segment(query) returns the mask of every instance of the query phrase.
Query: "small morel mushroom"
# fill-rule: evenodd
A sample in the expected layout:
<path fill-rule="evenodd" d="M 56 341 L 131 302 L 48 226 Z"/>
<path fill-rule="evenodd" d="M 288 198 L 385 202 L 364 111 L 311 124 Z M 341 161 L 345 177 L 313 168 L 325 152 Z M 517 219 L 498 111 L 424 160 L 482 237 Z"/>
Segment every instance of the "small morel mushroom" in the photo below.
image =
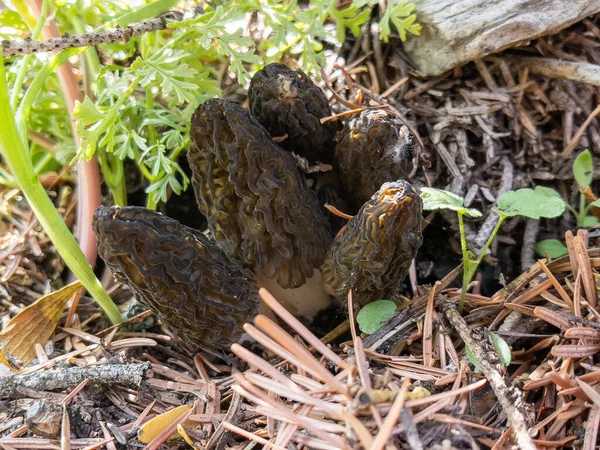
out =
<path fill-rule="evenodd" d="M 246 268 L 252 268 L 257 274 L 276 281 L 282 288 L 295 288 L 303 285 L 324 260 L 331 237 L 326 220 L 319 207 L 316 195 L 306 187 L 292 159 L 273 142 L 266 129 L 253 119 L 247 111 L 238 105 L 221 99 L 212 99 L 199 106 L 192 118 L 191 141 L 188 157 L 193 173 L 192 180 L 200 210 L 204 213 L 217 242 L 227 255 Z"/>
<path fill-rule="evenodd" d="M 412 155 L 415 143 L 414 136 L 389 113 L 380 109 L 364 110 L 358 117 L 351 120 L 342 132 L 342 136 L 335 149 L 336 156 L 335 167 L 341 181 L 355 202 L 356 210 L 378 190 L 382 183 L 406 178 L 411 171 Z"/>
<path fill-rule="evenodd" d="M 407 181 L 384 183 L 381 187 L 349 222 L 331 246 L 328 257 L 321 268 L 323 280 L 340 300 L 344 300 L 349 290 L 353 289 L 355 299 L 363 305 L 375 300 L 389 297 L 397 292 L 422 242 L 422 199 Z"/>
<path fill-rule="evenodd" d="M 248 94 L 250 112 L 269 132 L 274 137 L 287 136 L 279 145 L 286 150 L 293 152 L 305 158 L 311 163 L 319 162 L 326 163 L 332 163 L 334 154 L 334 145 L 333 140 L 339 128 L 338 124 L 332 121 L 322 124 L 320 119 L 331 115 L 329 103 L 326 97 L 320 88 L 316 86 L 304 72 L 293 70 L 281 63 L 273 63 L 260 70 L 252 77 Z"/>
<path fill-rule="evenodd" d="M 94 215 L 93 227 L 98 237 L 99 254 L 118 280 L 130 287 L 138 300 L 150 307 L 171 331 L 191 350 L 206 348 L 215 350 L 227 348 L 241 337 L 243 324 L 257 313 L 259 301 L 254 281 L 243 274 L 239 267 L 227 258 L 217 246 L 201 233 L 157 212 L 139 207 L 100 207 Z"/>

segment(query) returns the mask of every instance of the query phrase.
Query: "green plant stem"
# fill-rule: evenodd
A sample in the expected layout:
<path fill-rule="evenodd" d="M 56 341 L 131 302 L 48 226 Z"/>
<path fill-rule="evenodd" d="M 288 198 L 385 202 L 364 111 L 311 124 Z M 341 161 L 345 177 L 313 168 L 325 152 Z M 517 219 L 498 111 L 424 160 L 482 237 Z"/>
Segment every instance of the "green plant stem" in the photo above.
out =
<path fill-rule="evenodd" d="M 485 256 L 486 253 L 496 236 L 503 222 L 507 217 L 499 213 L 499 219 L 496 225 L 486 243 L 482 249 L 476 261 L 477 266 L 479 265 Z"/>
<path fill-rule="evenodd" d="M 16 113 L 16 121 L 21 131 L 21 138 L 24 146 L 28 146 L 28 129 L 24 121 L 29 117 L 31 109 L 35 99 L 47 80 L 54 72 L 61 65 L 67 61 L 70 57 L 75 56 L 83 52 L 84 48 L 78 48 L 64 51 L 55 56 L 46 63 L 38 73 L 30 85 L 21 101 Z"/>
<path fill-rule="evenodd" d="M 0 185 L 3 185 L 10 188 L 18 188 L 18 186 L 11 174 L 7 173 L 1 166 L 0 169 Z"/>
<path fill-rule="evenodd" d="M 14 113 L 10 106 L 4 66 L 4 60 L 0 55 L 0 152 L 38 220 L 56 247 L 59 253 L 69 267 L 104 310 L 113 323 L 119 323 L 122 319 L 119 311 L 94 274 L 92 269 L 80 249 L 78 244 L 51 201 L 36 175 L 30 158 L 26 140 L 25 143 L 18 131 Z"/>
<path fill-rule="evenodd" d="M 458 211 L 458 217 L 461 241 L 462 256 L 463 262 L 463 280 L 459 302 L 458 310 L 461 315 L 462 312 L 467 291 L 467 287 L 470 282 L 470 267 L 471 259 L 467 248 L 465 228 L 464 225 L 464 213 Z"/>
<path fill-rule="evenodd" d="M 16 109 L 18 100 L 29 65 L 34 56 L 33 54 L 28 54 L 23 57 L 14 85 L 10 103 L 13 110 Z M 38 40 L 46 21 L 49 0 L 43 0 L 40 18 L 37 22 L 34 29 L 33 28 L 31 39 L 34 40 Z"/>
<path fill-rule="evenodd" d="M 141 171 L 143 176 L 150 182 L 154 182 L 156 178 L 150 172 L 144 162 L 136 146 L 132 150 L 134 155 L 134 159 L 138 165 Z"/>
<path fill-rule="evenodd" d="M 461 247 L 463 255 L 463 281 L 461 290 L 461 294 L 458 307 L 459 313 L 462 313 L 463 308 L 466 297 L 468 286 L 471 282 L 476 272 L 486 253 L 496 236 L 506 216 L 499 214 L 499 219 L 490 236 L 476 259 L 474 260 L 467 248 L 464 224 L 464 213 L 458 212 L 458 216 L 461 239 Z"/>
<path fill-rule="evenodd" d="M 47 165 L 52 161 L 53 157 L 53 155 L 49 153 L 45 153 L 41 159 L 35 164 L 34 169 L 35 173 L 38 175 L 42 172 Z"/>
<path fill-rule="evenodd" d="M 115 204 L 121 206 L 126 206 L 127 203 L 126 188 L 124 180 L 124 174 L 123 163 L 116 155 L 108 154 L 104 152 L 97 152 L 96 155 L 99 161 L 101 167 L 105 182 L 111 192 Z"/>
<path fill-rule="evenodd" d="M 154 198 L 152 194 L 151 192 L 151 194 L 147 196 L 146 208 L 153 210 L 156 210 L 158 203 Z"/>
<path fill-rule="evenodd" d="M 586 214 L 586 202 L 584 194 L 580 194 L 579 215 L 578 213 L 577 219 L 577 223 L 578 227 L 583 227 L 584 225 L 584 221 Z"/>

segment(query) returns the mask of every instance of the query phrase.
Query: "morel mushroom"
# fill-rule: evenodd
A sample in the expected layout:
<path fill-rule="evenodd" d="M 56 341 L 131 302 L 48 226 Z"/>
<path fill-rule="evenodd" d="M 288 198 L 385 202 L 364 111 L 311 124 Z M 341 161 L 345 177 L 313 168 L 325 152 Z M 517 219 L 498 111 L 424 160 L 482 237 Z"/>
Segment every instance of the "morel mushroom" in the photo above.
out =
<path fill-rule="evenodd" d="M 250 111 L 254 118 L 266 128 L 273 137 L 282 137 L 288 135 L 279 145 L 286 150 L 293 152 L 305 158 L 310 162 L 332 163 L 334 154 L 334 138 L 339 126 L 336 122 L 321 123 L 320 119 L 331 115 L 329 103 L 323 92 L 316 86 L 304 72 L 293 70 L 281 63 L 273 63 L 258 71 L 252 78 L 248 94 Z"/>
<path fill-rule="evenodd" d="M 350 194 L 355 203 L 357 209 L 370 198 L 380 187 L 383 183 L 406 178 L 411 171 L 412 155 L 415 143 L 414 137 L 406 127 L 402 125 L 386 111 L 379 109 L 364 110 L 358 117 L 351 120 L 342 132 L 342 137 L 335 148 L 336 156 L 335 166 L 342 183 Z"/>
<path fill-rule="evenodd" d="M 214 243 L 201 233 L 157 212 L 139 207 L 100 207 L 94 215 L 93 227 L 98 237 L 99 254 L 118 280 L 130 287 L 139 301 L 150 307 L 171 331 L 191 350 L 206 348 L 215 350 L 227 348 L 238 340 L 243 333 L 242 325 L 256 314 L 259 302 L 255 283 L 243 274 L 239 267 L 229 260 Z"/>
<path fill-rule="evenodd" d="M 274 280 L 283 288 L 294 288 L 302 285 L 323 261 L 331 238 L 327 223 L 319 207 L 315 194 L 306 187 L 292 159 L 273 142 L 266 129 L 253 119 L 247 111 L 238 105 L 221 99 L 212 99 L 199 106 L 192 118 L 191 141 L 188 157 L 193 173 L 193 184 L 200 209 L 205 215 L 217 242 L 227 255 L 246 268 L 252 268 L 258 274 Z"/>
<path fill-rule="evenodd" d="M 384 184 L 348 223 L 345 228 L 332 244 L 327 258 L 321 269 L 323 280 L 341 300 L 345 299 L 349 289 L 353 289 L 354 297 L 361 305 L 396 294 L 422 242 L 422 199 L 407 181 L 397 181 Z"/>

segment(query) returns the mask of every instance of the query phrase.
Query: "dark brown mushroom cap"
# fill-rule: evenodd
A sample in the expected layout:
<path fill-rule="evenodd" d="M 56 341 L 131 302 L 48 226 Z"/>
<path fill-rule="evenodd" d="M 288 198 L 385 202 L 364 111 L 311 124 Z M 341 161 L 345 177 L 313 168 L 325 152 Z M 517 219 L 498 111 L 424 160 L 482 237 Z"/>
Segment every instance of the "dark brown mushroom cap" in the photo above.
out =
<path fill-rule="evenodd" d="M 192 350 L 204 348 L 224 349 L 237 342 L 243 332 L 242 325 L 256 314 L 259 301 L 254 281 L 245 276 L 237 265 L 230 261 L 222 251 L 203 234 L 157 212 L 139 207 L 100 207 L 94 215 L 93 227 L 98 237 L 98 252 L 117 279 L 130 287 L 139 301 L 150 307 L 166 326 Z"/>
<path fill-rule="evenodd" d="M 412 154 L 415 143 L 414 136 L 391 115 L 386 111 L 379 109 L 370 109 L 362 112 L 348 123 L 342 132 L 342 136 L 335 149 L 336 156 L 335 167 L 341 182 L 354 200 L 357 209 L 370 198 L 380 187 L 385 182 L 406 178 L 411 171 L 412 161 Z"/>
<path fill-rule="evenodd" d="M 315 85 L 305 73 L 299 70 L 293 70 L 281 63 L 272 63 L 256 73 L 251 79 L 248 95 L 250 112 L 269 132 L 274 137 L 288 135 L 279 145 L 284 149 L 295 153 L 312 162 L 332 163 L 334 154 L 334 145 L 333 140 L 339 128 L 338 123 L 330 122 L 321 125 L 320 119 L 331 115 L 329 103 L 321 89 Z"/>
<path fill-rule="evenodd" d="M 345 299 L 349 289 L 353 289 L 355 299 L 362 305 L 378 299 L 387 298 L 396 293 L 408 272 L 410 265 L 422 243 L 422 199 L 407 181 L 384 183 L 381 187 L 350 221 L 331 246 L 327 259 L 321 268 L 323 281 L 332 288 L 338 298 Z"/>
<path fill-rule="evenodd" d="M 323 262 L 331 238 L 326 221 L 319 207 L 315 194 L 306 187 L 291 157 L 274 143 L 265 128 L 253 119 L 247 111 L 238 105 L 221 99 L 212 99 L 199 106 L 192 118 L 191 141 L 188 157 L 193 173 L 193 184 L 200 209 L 205 215 L 216 240 L 225 253 L 244 267 L 253 269 L 259 274 L 277 281 L 281 287 L 290 288 L 301 286 L 313 273 L 313 269 Z"/>

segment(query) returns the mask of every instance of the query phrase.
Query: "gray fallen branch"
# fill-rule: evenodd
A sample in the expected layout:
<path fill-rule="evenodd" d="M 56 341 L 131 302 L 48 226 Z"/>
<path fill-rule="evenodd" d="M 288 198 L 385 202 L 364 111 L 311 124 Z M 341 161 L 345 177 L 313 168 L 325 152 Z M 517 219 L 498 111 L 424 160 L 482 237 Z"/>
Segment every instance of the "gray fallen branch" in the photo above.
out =
<path fill-rule="evenodd" d="M 600 65 L 581 62 L 564 61 L 552 58 L 532 57 L 510 57 L 508 62 L 513 64 L 520 68 L 525 68 L 529 69 L 530 73 L 541 75 L 551 78 L 556 78 L 569 80 L 577 82 L 600 86 Z"/>
<path fill-rule="evenodd" d="M 522 391 L 515 387 L 508 379 L 505 374 L 505 369 L 500 362 L 495 350 L 488 338 L 479 330 L 471 330 L 456 308 L 455 303 L 448 301 L 442 301 L 442 307 L 446 317 L 465 343 L 469 347 L 476 359 L 483 373 L 489 382 L 500 404 L 507 416 L 509 424 L 513 430 L 520 450 L 535 450 L 536 446 L 529 433 L 528 427 L 533 421 L 532 407 L 524 399 Z"/>
<path fill-rule="evenodd" d="M 149 32 L 165 29 L 170 22 L 183 20 L 183 12 L 177 11 L 169 11 L 161 15 L 152 19 L 128 25 L 124 28 L 118 26 L 112 29 L 102 30 L 96 32 L 78 35 L 70 35 L 66 34 L 59 38 L 53 38 L 43 41 L 35 41 L 28 39 L 17 41 L 2 40 L 2 53 L 5 58 L 13 56 L 38 53 L 41 52 L 58 51 L 70 48 L 93 46 L 104 43 L 123 42 L 134 36 L 140 35 Z"/>
<path fill-rule="evenodd" d="M 110 364 L 86 368 L 72 367 L 43 372 L 36 372 L 24 375 L 12 375 L 0 377 L 0 398 L 8 398 L 16 396 L 18 388 L 23 387 L 43 391 L 49 391 L 62 390 L 76 386 L 87 379 L 90 383 L 107 385 L 122 384 L 132 387 L 139 387 L 151 368 L 151 363 L 140 363 L 136 364 Z"/>

